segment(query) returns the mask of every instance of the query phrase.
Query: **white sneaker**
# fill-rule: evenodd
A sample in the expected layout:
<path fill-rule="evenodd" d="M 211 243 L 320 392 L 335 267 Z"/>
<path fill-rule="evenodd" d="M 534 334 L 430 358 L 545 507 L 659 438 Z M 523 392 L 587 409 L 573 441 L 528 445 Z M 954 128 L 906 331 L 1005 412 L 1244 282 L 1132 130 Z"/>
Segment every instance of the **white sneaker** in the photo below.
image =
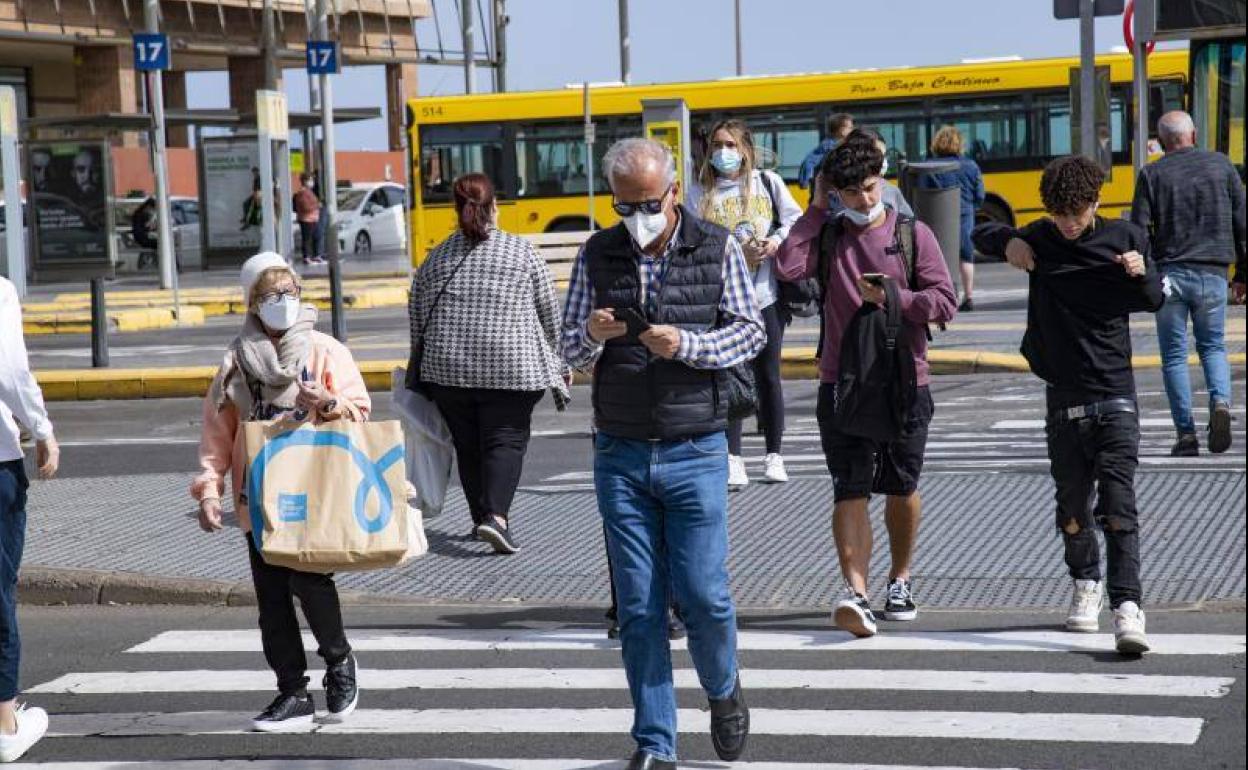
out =
<path fill-rule="evenodd" d="M 1114 610 L 1113 615 L 1114 631 L 1117 651 L 1124 655 L 1142 655 L 1150 650 L 1145 633 L 1145 614 L 1135 602 L 1127 601 Z"/>
<path fill-rule="evenodd" d="M 786 483 L 789 479 L 783 457 L 777 453 L 770 453 L 765 456 L 763 461 L 764 469 L 764 480 L 769 483 Z"/>
<path fill-rule="evenodd" d="M 1076 579 L 1068 617 L 1065 624 L 1067 631 L 1086 633 L 1096 633 L 1099 629 L 1099 615 L 1102 603 L 1102 588 L 1099 581 L 1085 580 Z"/>
<path fill-rule="evenodd" d="M 736 455 L 729 455 L 728 461 L 729 465 L 728 476 L 728 486 L 729 490 L 738 490 L 747 486 L 749 482 L 748 476 L 743 458 Z"/>
<path fill-rule="evenodd" d="M 46 711 L 37 707 L 28 707 L 24 704 L 17 708 L 16 714 L 17 732 L 11 735 L 0 734 L 0 763 L 9 763 L 18 760 L 36 743 L 44 736 L 48 728 L 49 720 Z"/>

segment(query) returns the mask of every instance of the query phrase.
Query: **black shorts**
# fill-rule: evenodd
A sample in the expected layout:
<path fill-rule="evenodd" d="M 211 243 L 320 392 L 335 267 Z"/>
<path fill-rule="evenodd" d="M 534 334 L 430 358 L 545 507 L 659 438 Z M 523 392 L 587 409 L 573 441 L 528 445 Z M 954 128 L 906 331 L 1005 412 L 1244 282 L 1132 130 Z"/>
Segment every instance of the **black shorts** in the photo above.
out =
<path fill-rule="evenodd" d="M 822 446 L 828 469 L 834 480 L 834 496 L 836 501 L 868 498 L 872 493 L 904 497 L 916 492 L 923 465 L 929 426 L 935 410 L 929 386 L 920 386 L 900 438 L 886 443 L 840 433 L 833 426 L 835 403 L 835 385 L 825 383 L 820 385 L 817 402 L 817 416 Z"/>

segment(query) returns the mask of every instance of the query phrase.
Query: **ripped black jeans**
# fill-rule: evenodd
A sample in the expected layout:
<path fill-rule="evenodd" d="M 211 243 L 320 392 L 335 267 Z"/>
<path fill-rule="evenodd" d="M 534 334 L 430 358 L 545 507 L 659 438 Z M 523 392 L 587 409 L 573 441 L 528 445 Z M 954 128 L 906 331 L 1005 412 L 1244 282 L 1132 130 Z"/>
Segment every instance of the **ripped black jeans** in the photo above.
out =
<path fill-rule="evenodd" d="M 1064 537 L 1066 563 L 1074 579 L 1101 580 L 1100 551 L 1095 529 L 1102 529 L 1106 543 L 1107 591 L 1113 609 L 1128 600 L 1141 605 L 1140 554 L 1137 510 L 1134 479 L 1138 463 L 1140 436 L 1138 414 L 1123 412 L 1069 421 L 1047 421 L 1046 430 L 1052 477 L 1056 485 L 1056 525 Z"/>

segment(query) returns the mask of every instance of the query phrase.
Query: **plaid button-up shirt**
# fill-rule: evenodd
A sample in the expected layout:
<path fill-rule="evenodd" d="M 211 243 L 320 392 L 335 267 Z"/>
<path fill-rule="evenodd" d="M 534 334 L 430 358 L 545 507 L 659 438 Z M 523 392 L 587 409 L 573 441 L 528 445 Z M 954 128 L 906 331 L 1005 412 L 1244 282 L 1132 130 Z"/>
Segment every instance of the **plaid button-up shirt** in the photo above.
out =
<path fill-rule="evenodd" d="M 755 294 L 751 275 L 738 242 L 730 236 L 726 243 L 722 274 L 724 289 L 719 308 L 727 323 L 705 332 L 679 331 L 679 344 L 675 359 L 697 369 L 718 369 L 729 368 L 754 358 L 766 344 L 766 334 Z M 573 368 L 584 371 L 590 369 L 602 351 L 602 344 L 591 339 L 588 333 L 588 319 L 595 306 L 595 293 L 587 273 L 584 247 L 582 247 L 573 268 L 563 316 L 562 350 L 565 361 Z M 642 306 L 651 310 L 651 301 L 659 295 L 668 258 L 679 246 L 680 222 L 661 255 L 652 257 L 633 244 L 638 263 Z"/>

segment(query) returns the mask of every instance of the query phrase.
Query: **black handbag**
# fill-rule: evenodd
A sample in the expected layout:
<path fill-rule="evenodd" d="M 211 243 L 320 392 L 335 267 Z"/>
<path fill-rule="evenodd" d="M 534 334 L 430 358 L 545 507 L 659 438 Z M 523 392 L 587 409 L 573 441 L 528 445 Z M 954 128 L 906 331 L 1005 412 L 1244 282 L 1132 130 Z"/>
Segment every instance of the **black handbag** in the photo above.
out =
<path fill-rule="evenodd" d="M 409 356 L 404 383 L 406 389 L 430 397 L 426 385 L 420 378 L 421 367 L 423 362 L 424 342 L 423 337 L 433 316 L 434 311 L 449 285 L 471 252 L 467 252 L 458 262 L 432 302 L 421 329 L 421 338 L 415 338 L 411 339 Z"/>
<path fill-rule="evenodd" d="M 757 392 L 751 360 L 725 370 L 727 414 L 729 421 L 735 421 L 742 420 L 757 412 Z"/>

